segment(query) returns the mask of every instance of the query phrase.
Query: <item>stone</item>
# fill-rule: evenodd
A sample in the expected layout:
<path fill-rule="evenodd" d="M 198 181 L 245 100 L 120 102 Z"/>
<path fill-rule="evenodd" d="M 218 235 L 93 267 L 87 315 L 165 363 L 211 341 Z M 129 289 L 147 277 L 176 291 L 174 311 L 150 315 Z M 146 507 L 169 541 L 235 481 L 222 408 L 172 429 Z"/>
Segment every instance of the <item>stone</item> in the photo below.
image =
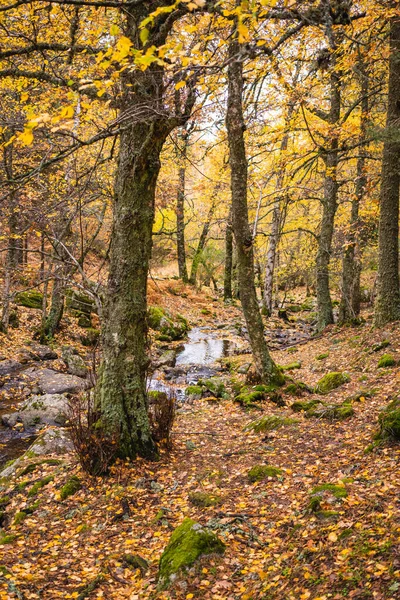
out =
<path fill-rule="evenodd" d="M 225 545 L 213 532 L 192 520 L 187 517 L 173 532 L 169 542 L 160 559 L 158 580 L 160 589 L 164 589 L 174 582 L 180 572 L 187 570 L 194 565 L 199 558 L 207 555 L 218 554 L 222 555 L 225 551 Z"/>
<path fill-rule="evenodd" d="M 83 359 L 79 354 L 77 350 L 71 346 L 62 346 L 62 358 L 65 363 L 67 367 L 68 373 L 80 377 L 85 378 L 88 372 L 88 369 Z"/>
<path fill-rule="evenodd" d="M 17 371 L 21 369 L 23 365 L 19 362 L 11 359 L 7 359 L 5 360 L 0 361 L 0 376 L 8 375 Z"/>
<path fill-rule="evenodd" d="M 323 376 L 318 382 L 315 389 L 316 393 L 326 394 L 340 386 L 350 381 L 350 377 L 346 374 L 341 372 L 330 372 Z"/>
<path fill-rule="evenodd" d="M 32 352 L 35 357 L 35 360 L 43 361 L 48 360 L 53 360 L 58 358 L 57 354 L 54 350 L 47 346 L 43 345 L 35 344 L 30 347 L 30 351 Z"/>
<path fill-rule="evenodd" d="M 35 395 L 30 397 L 22 406 L 19 411 L 9 414 L 2 415 L 2 421 L 5 426 L 11 427 L 15 427 L 17 423 L 22 423 L 25 429 L 28 429 L 42 424 L 55 425 L 64 425 L 66 420 L 66 416 L 68 405 L 67 399 L 64 395 L 58 394 L 46 394 L 41 396 Z"/>
<path fill-rule="evenodd" d="M 37 385 L 41 393 L 46 394 L 76 393 L 89 387 L 89 383 L 83 379 L 74 375 L 61 373 L 50 369 L 36 370 L 32 369 L 25 372 Z"/>
<path fill-rule="evenodd" d="M 157 368 L 164 367 L 175 367 L 177 353 L 173 350 L 168 350 L 164 352 L 163 353 L 156 362 L 156 366 Z"/>

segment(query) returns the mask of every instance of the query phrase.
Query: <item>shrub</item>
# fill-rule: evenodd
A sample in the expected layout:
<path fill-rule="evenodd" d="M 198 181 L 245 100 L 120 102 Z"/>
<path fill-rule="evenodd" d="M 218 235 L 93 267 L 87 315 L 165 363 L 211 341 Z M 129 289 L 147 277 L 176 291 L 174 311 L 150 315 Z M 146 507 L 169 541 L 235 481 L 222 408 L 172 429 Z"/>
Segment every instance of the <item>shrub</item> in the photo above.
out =
<path fill-rule="evenodd" d="M 82 468 L 88 473 L 95 476 L 106 474 L 117 455 L 119 434 L 116 430 L 114 433 L 106 432 L 102 426 L 100 411 L 95 408 L 93 394 L 87 393 L 79 396 L 72 401 L 69 405 L 68 417 L 70 425 L 70 432 L 75 451 Z"/>

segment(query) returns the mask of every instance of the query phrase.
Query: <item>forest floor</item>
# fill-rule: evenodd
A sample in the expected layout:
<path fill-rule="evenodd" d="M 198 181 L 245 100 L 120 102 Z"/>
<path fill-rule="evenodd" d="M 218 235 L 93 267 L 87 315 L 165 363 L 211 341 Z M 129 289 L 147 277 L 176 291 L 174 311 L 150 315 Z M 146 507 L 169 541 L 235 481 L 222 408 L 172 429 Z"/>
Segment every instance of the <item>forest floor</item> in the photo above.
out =
<path fill-rule="evenodd" d="M 306 395 L 302 400 L 320 397 L 324 402 L 337 404 L 354 395 L 354 416 L 341 422 L 303 416 L 289 407 L 297 399 L 285 394 L 286 407 L 280 408 L 269 401 L 254 409 L 244 409 L 231 398 L 224 400 L 203 399 L 184 404 L 178 412 L 173 432 L 173 449 L 152 465 L 141 461 L 116 464 L 108 478 L 90 478 L 82 470 L 73 454 L 62 457 L 60 465 L 36 464 L 34 470 L 4 483 L 1 495 L 11 497 L 6 509 L 10 521 L 0 546 L 0 599 L 147 599 L 335 600 L 344 598 L 397 600 L 400 596 L 400 446 L 388 445 L 366 452 L 377 429 L 378 413 L 398 391 L 400 372 L 400 328 L 395 324 L 382 331 L 374 330 L 368 320 L 364 326 L 346 329 L 330 328 L 323 335 L 295 348 L 273 352 L 274 359 L 282 366 L 299 360 L 302 368 L 288 372 L 296 380 L 314 386 L 321 376 L 332 371 L 346 371 L 351 380 L 326 396 Z M 157 592 L 158 561 L 174 529 L 187 516 L 211 528 L 227 544 L 224 556 L 203 558 L 195 568 L 167 591 Z M 151 288 L 152 301 L 182 312 L 192 323 L 213 325 L 217 317 L 226 320 L 240 318 L 238 309 L 193 293 L 184 298 L 180 287 L 168 294 L 154 283 Z M 259 433 L 245 429 L 252 422 L 266 415 L 290 418 L 275 430 Z M 343 491 L 338 499 L 328 490 L 322 494 L 320 512 L 310 509 L 310 493 L 315 486 L 333 483 Z M 247 473 L 253 466 L 267 464 L 282 469 L 278 475 L 251 484 Z M 207 507 L 193 506 L 188 495 L 196 490 L 220 497 L 219 505 Z M 83 488 L 63 501 L 59 490 L 73 474 L 79 477 Z M 138 554 L 149 562 L 147 572 L 130 567 L 124 558 L 127 554 Z M 385 351 L 393 355 L 398 364 L 390 368 L 378 368 L 378 360 Z M 36 502 L 35 510 L 20 521 L 17 514 Z M 372 345 L 388 339 L 389 347 L 375 352 Z M 248 354 L 236 360 L 249 360 Z"/>

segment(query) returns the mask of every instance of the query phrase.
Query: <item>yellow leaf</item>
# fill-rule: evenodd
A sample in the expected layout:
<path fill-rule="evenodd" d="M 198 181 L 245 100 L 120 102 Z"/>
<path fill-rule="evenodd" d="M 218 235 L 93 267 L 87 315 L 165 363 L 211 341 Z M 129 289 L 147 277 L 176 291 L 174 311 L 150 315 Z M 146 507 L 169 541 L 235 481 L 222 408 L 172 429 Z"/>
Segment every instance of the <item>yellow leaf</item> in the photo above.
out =
<path fill-rule="evenodd" d="M 149 31 L 147 28 L 143 28 L 140 32 L 140 39 L 144 45 L 147 41 L 149 36 Z"/>
<path fill-rule="evenodd" d="M 72 118 L 74 114 L 74 107 L 72 106 L 67 106 L 63 108 L 60 114 L 61 118 L 68 119 Z"/>
<path fill-rule="evenodd" d="M 246 42 L 249 38 L 249 31 L 247 27 L 241 22 L 240 23 L 239 21 L 237 31 L 238 29 L 238 39 L 239 43 L 243 43 Z"/>
<path fill-rule="evenodd" d="M 186 86 L 186 82 L 185 81 L 181 81 L 179 82 L 175 85 L 175 89 L 178 90 Z"/>
<path fill-rule="evenodd" d="M 114 36 L 118 35 L 119 31 L 119 29 L 118 25 L 114 24 L 110 27 L 110 33 L 113 37 Z"/>
<path fill-rule="evenodd" d="M 21 102 L 26 102 L 28 100 L 29 96 L 30 95 L 26 92 L 22 92 L 21 95 Z"/>
<path fill-rule="evenodd" d="M 34 139 L 33 132 L 31 128 L 26 128 L 23 133 L 21 133 L 18 137 L 21 142 L 26 146 L 28 146 L 32 144 Z"/>
<path fill-rule="evenodd" d="M 328 535 L 328 537 L 329 541 L 334 542 L 336 542 L 338 538 L 337 537 L 336 533 L 332 532 Z"/>

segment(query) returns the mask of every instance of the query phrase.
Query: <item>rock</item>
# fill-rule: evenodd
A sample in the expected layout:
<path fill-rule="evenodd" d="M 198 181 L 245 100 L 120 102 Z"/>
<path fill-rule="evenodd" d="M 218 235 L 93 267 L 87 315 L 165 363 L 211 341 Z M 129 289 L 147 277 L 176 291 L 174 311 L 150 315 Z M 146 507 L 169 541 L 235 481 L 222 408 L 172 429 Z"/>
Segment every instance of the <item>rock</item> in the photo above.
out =
<path fill-rule="evenodd" d="M 15 303 L 20 306 L 23 306 L 27 308 L 42 309 L 43 301 L 43 294 L 36 290 L 29 290 L 22 292 L 18 292 L 15 297 Z"/>
<path fill-rule="evenodd" d="M 339 372 L 331 372 L 323 376 L 318 382 L 315 389 L 316 393 L 326 394 L 340 386 L 350 381 L 350 378 L 347 374 Z"/>
<path fill-rule="evenodd" d="M 169 542 L 160 559 L 158 580 L 160 589 L 165 589 L 175 580 L 180 572 L 186 570 L 191 567 L 200 557 L 213 554 L 223 554 L 225 551 L 225 544 L 212 532 L 191 519 L 187 518 L 173 532 Z"/>
<path fill-rule="evenodd" d="M 67 399 L 64 395 L 58 394 L 46 394 L 42 396 L 33 395 L 20 409 L 20 410 L 11 414 L 6 414 L 2 416 L 2 421 L 5 426 L 14 427 L 18 423 L 22 423 L 25 429 L 31 428 L 37 425 L 43 424 L 54 425 L 64 425 L 66 420 L 67 404 Z"/>
<path fill-rule="evenodd" d="M 77 476 L 72 476 L 64 485 L 60 490 L 60 496 L 61 500 L 64 500 L 73 495 L 82 488 L 82 486 L 81 482 Z"/>
<path fill-rule="evenodd" d="M 173 350 L 167 350 L 162 354 L 156 362 L 156 364 L 157 368 L 164 367 L 175 367 L 177 353 Z"/>
<path fill-rule="evenodd" d="M 69 373 L 76 376 L 84 378 L 88 374 L 88 369 L 83 359 L 79 354 L 77 350 L 71 346 L 62 346 L 62 358 L 66 365 Z"/>
<path fill-rule="evenodd" d="M 35 344 L 31 346 L 30 351 L 33 355 L 35 360 L 41 361 L 58 359 L 57 353 L 49 347 L 44 345 Z"/>
<path fill-rule="evenodd" d="M 88 382 L 81 378 L 74 375 L 60 373 L 50 369 L 44 369 L 35 373 L 37 385 L 43 394 L 53 394 L 76 393 L 85 389 L 88 387 Z"/>
<path fill-rule="evenodd" d="M 251 363 L 246 363 L 242 365 L 236 371 L 240 374 L 247 374 L 251 366 Z"/>
<path fill-rule="evenodd" d="M 86 315 L 90 317 L 90 313 L 97 313 L 97 308 L 95 302 L 89 295 L 79 292 L 75 290 L 69 289 L 66 293 L 66 308 L 70 310 L 75 313 L 75 315 L 79 317 L 82 314 Z"/>
<path fill-rule="evenodd" d="M 19 362 L 11 359 L 7 359 L 5 360 L 0 361 L 0 376 L 8 375 L 17 371 L 21 369 L 23 365 Z"/>
<path fill-rule="evenodd" d="M 81 335 L 80 338 L 82 344 L 87 347 L 94 346 L 96 345 L 100 337 L 100 330 L 92 328 L 87 328 L 84 334 Z"/>
<path fill-rule="evenodd" d="M 196 449 L 197 449 L 197 447 L 195 443 L 191 440 L 187 440 L 185 444 L 185 445 L 187 449 L 192 451 Z"/>
<path fill-rule="evenodd" d="M 71 440 L 69 437 L 66 429 L 58 428 L 56 429 L 48 429 L 42 433 L 24 454 L 0 472 L 0 479 L 11 477 L 21 465 L 25 463 L 28 458 L 30 459 L 35 456 L 42 456 L 52 454 L 62 455 L 71 452 L 73 449 L 73 445 Z"/>
<path fill-rule="evenodd" d="M 389 403 L 385 409 L 381 411 L 378 418 L 379 420 L 380 431 L 376 436 L 376 440 L 387 440 L 400 441 L 400 401 L 397 397 Z"/>
<path fill-rule="evenodd" d="M 173 315 L 168 311 L 160 307 L 151 306 L 148 310 L 148 323 L 150 328 L 158 332 L 159 332 L 157 338 L 161 341 L 172 341 L 182 339 L 186 334 L 189 328 L 187 320 L 182 316 L 178 314 L 177 315 Z"/>
<path fill-rule="evenodd" d="M 396 365 L 396 361 L 392 354 L 383 354 L 378 363 L 378 367 L 380 368 L 384 368 L 394 366 Z"/>

